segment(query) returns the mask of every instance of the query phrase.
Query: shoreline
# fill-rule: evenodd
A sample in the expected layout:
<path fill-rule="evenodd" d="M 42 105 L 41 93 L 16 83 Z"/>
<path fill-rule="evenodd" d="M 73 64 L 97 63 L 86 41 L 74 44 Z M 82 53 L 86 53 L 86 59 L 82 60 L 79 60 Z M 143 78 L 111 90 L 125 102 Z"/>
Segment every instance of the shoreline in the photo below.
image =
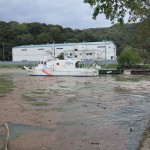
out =
<path fill-rule="evenodd" d="M 149 150 L 150 148 L 150 121 L 149 121 L 145 130 L 143 133 L 143 137 L 139 145 L 139 148 L 136 150 Z"/>

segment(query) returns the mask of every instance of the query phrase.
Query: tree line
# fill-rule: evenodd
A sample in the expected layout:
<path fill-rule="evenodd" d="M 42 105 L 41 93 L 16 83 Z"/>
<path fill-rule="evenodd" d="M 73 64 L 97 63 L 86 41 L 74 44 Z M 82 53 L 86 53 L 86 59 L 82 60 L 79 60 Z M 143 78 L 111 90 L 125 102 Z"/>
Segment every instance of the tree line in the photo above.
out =
<path fill-rule="evenodd" d="M 12 59 L 12 47 L 23 45 L 37 44 L 58 43 L 65 43 L 63 42 L 69 43 L 88 42 L 105 41 L 103 40 L 112 41 L 116 44 L 117 50 L 117 54 L 118 56 L 125 47 L 130 46 L 136 49 L 140 55 L 142 59 L 146 60 L 150 60 L 149 56 L 150 52 L 150 32 L 146 30 L 149 28 L 143 28 L 143 23 L 143 22 L 139 23 L 129 24 L 119 25 L 121 24 L 115 24 L 110 27 L 106 28 L 92 28 L 80 30 L 80 29 L 63 28 L 62 26 L 35 22 L 31 23 L 19 23 L 15 21 L 8 22 L 0 21 L 0 61 L 3 61 L 5 58 L 5 61 L 11 61 Z M 149 27 L 149 24 L 146 25 Z M 146 26 L 145 22 L 144 26 Z"/>

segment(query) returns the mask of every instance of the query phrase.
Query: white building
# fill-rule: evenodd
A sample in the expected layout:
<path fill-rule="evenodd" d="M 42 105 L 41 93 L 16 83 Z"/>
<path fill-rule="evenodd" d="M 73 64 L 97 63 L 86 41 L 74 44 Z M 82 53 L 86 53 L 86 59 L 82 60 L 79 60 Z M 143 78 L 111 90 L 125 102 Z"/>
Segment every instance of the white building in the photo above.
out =
<path fill-rule="evenodd" d="M 75 43 L 71 43 L 55 44 L 51 44 L 33 45 L 28 45 L 13 47 L 12 50 L 12 60 L 15 61 L 38 61 L 42 59 L 46 54 L 50 52 L 51 53 L 56 57 L 61 53 L 63 52 L 64 53 L 64 57 L 66 58 L 69 56 L 81 59 L 82 60 L 87 59 L 110 60 L 116 60 L 116 48 L 115 44 L 111 41 L 108 41 L 104 42 L 91 42 Z"/>

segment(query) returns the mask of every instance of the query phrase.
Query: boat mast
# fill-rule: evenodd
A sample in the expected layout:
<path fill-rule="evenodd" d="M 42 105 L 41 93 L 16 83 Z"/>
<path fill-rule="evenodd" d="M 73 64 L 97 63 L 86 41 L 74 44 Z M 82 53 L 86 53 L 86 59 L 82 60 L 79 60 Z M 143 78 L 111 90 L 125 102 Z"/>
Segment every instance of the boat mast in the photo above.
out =
<path fill-rule="evenodd" d="M 55 59 L 55 41 L 53 44 L 53 56 Z"/>

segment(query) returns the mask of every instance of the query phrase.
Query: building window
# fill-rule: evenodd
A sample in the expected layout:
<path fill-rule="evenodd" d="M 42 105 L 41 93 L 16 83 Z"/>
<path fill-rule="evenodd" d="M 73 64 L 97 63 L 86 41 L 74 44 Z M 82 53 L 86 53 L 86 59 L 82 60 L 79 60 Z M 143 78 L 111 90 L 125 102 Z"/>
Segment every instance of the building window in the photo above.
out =
<path fill-rule="evenodd" d="M 97 48 L 105 48 L 105 46 L 97 46 Z"/>
<path fill-rule="evenodd" d="M 44 48 L 40 48 L 37 50 L 44 50 Z"/>
<path fill-rule="evenodd" d="M 22 51 L 27 51 L 27 49 L 22 49 Z"/>
<path fill-rule="evenodd" d="M 58 49 L 64 49 L 62 48 L 55 48 Z"/>

